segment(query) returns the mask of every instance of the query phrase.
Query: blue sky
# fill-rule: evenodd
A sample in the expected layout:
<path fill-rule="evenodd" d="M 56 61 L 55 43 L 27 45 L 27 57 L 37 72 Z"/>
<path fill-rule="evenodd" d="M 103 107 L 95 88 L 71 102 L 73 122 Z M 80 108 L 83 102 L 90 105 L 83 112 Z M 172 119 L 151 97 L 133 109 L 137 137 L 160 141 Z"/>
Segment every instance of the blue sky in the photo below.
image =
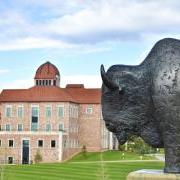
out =
<path fill-rule="evenodd" d="M 180 3 L 176 0 L 151 0 L 147 1 L 143 0 L 68 0 L 31 0 L 27 1 L 21 0 L 0 0 L 0 89 L 9 88 L 27 88 L 33 85 L 33 77 L 38 66 L 47 61 L 51 61 L 59 68 L 61 76 L 61 86 L 63 87 L 68 83 L 84 83 L 86 87 L 101 87 L 101 80 L 99 74 L 99 68 L 101 64 L 105 65 L 106 69 L 113 64 L 138 64 L 143 61 L 155 42 L 162 38 L 169 37 L 180 38 Z"/>

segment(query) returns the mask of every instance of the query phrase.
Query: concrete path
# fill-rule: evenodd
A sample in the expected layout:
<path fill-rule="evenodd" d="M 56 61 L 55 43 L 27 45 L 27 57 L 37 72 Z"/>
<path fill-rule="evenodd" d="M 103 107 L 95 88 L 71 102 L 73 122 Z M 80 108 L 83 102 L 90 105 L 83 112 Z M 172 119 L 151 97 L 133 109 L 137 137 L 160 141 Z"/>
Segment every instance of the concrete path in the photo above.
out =
<path fill-rule="evenodd" d="M 158 160 L 163 161 L 165 161 L 165 157 L 164 154 L 146 154 L 146 156 L 149 156 L 154 157 Z"/>
<path fill-rule="evenodd" d="M 158 160 L 163 161 L 165 161 L 165 158 L 163 154 L 155 154 L 155 156 Z"/>

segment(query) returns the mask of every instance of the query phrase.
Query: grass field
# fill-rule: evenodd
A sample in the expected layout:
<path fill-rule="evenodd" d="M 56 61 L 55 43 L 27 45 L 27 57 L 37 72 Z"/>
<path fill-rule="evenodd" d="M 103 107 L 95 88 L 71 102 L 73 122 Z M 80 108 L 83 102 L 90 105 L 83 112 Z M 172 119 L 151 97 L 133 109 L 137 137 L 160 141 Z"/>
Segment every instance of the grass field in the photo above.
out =
<path fill-rule="evenodd" d="M 106 151 L 102 153 L 94 152 L 90 153 L 90 152 L 85 154 L 81 153 L 73 157 L 70 161 L 72 162 L 76 161 L 80 162 L 89 161 L 101 161 L 101 159 L 105 161 L 124 160 L 148 160 L 152 159 L 150 160 L 156 159 L 150 156 L 144 156 L 130 152 L 116 151 Z"/>
<path fill-rule="evenodd" d="M 101 161 L 95 162 L 99 157 L 100 153 L 94 153 L 94 157 L 92 153 L 87 153 L 88 161 L 83 159 L 82 155 L 78 155 L 71 160 L 67 162 L 63 163 L 45 164 L 27 165 L 11 165 L 5 166 L 3 176 L 3 180 L 125 180 L 127 175 L 129 172 L 141 169 L 163 169 L 163 163 L 159 162 L 149 162 L 145 161 L 137 162 L 131 162 L 135 160 L 128 162 L 108 162 L 102 163 Z M 116 152 L 104 152 L 102 154 L 103 160 L 115 160 L 115 156 L 119 157 L 119 154 Z M 129 155 L 129 159 L 134 159 L 140 155 L 131 154 L 127 154 L 127 158 Z M 125 155 L 126 157 L 126 152 Z"/>

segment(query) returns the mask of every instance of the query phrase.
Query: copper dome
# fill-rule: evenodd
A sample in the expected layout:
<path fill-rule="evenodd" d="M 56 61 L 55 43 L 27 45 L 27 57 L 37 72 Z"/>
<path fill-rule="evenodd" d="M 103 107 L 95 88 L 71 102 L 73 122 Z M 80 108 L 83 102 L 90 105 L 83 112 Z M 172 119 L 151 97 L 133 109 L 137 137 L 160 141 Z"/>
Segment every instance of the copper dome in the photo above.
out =
<path fill-rule="evenodd" d="M 56 66 L 49 62 L 47 62 L 43 64 L 37 69 L 35 76 L 35 79 L 56 79 L 57 76 L 61 76 L 60 75 L 59 71 Z"/>

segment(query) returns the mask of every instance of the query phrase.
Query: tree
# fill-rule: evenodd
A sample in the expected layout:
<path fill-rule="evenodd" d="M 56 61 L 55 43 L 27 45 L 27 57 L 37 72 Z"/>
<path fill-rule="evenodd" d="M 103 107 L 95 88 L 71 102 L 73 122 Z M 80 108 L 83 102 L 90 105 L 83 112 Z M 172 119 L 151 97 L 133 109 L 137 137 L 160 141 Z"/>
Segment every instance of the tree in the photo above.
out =
<path fill-rule="evenodd" d="M 128 150 L 131 150 L 129 151 L 135 152 L 139 154 L 143 154 L 154 153 L 156 152 L 156 149 L 151 147 L 151 146 L 146 143 L 145 143 L 143 139 L 139 137 L 133 136 L 128 143 Z"/>

